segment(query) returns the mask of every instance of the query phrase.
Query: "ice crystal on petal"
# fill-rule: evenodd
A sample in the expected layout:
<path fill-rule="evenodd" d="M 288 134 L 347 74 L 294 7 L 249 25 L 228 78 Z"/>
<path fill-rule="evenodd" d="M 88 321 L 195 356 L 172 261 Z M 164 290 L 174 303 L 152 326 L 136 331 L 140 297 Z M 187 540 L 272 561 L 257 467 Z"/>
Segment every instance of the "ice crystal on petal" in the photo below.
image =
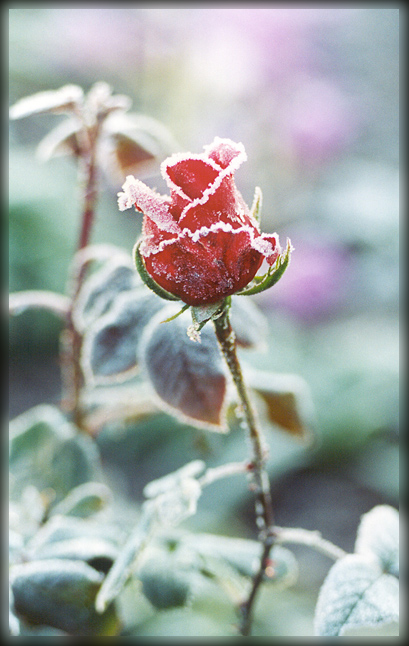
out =
<path fill-rule="evenodd" d="M 200 327 L 198 323 L 193 323 L 192 325 L 188 326 L 187 330 L 187 334 L 190 340 L 194 342 L 201 342 Z"/>
<path fill-rule="evenodd" d="M 257 189 L 252 214 L 234 183 L 234 172 L 247 158 L 243 144 L 216 137 L 212 144 L 204 147 L 202 154 L 180 153 L 173 155 L 162 163 L 161 172 L 169 187 L 171 194 L 169 198 L 159 195 L 129 175 L 117 200 L 121 211 L 133 205 L 144 213 L 142 242 L 139 247 L 147 272 L 160 287 L 189 305 L 200 306 L 218 302 L 225 297 L 240 291 L 253 280 L 264 259 L 273 266 L 281 252 L 277 234 L 261 234 L 256 217 L 260 210 L 261 192 Z M 197 330 L 192 326 L 188 332 L 192 339 L 198 339 Z"/>
<path fill-rule="evenodd" d="M 179 228 L 169 213 L 168 208 L 168 202 L 167 198 L 161 196 L 132 175 L 128 175 L 123 186 L 123 192 L 118 192 L 118 207 L 121 212 L 133 206 L 148 216 L 161 230 L 165 231 L 179 233 Z"/>

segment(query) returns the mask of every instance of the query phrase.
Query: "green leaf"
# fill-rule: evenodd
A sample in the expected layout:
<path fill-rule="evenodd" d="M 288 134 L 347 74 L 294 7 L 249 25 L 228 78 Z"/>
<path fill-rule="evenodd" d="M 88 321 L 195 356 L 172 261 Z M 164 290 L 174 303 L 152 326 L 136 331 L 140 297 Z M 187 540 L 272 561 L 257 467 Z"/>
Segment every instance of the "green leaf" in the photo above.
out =
<path fill-rule="evenodd" d="M 36 533 L 27 544 L 27 550 L 31 553 L 36 553 L 55 543 L 76 539 L 89 538 L 106 541 L 110 542 L 117 549 L 124 540 L 126 535 L 118 525 L 105 522 L 97 522 L 97 520 L 76 518 L 76 517 L 55 515 L 50 518 Z"/>
<path fill-rule="evenodd" d="M 59 502 L 74 487 L 90 480 L 96 480 L 102 475 L 97 448 L 90 438 L 80 435 L 57 408 L 49 405 L 40 405 L 22 414 L 10 423 L 9 464 L 11 477 L 10 498 L 18 501 L 27 485 L 33 485 L 41 492 L 47 489 L 53 491 L 54 503 Z"/>
<path fill-rule="evenodd" d="M 31 560 L 60 559 L 76 560 L 85 562 L 95 569 L 105 573 L 110 569 L 118 554 L 118 548 L 111 542 L 102 538 L 84 536 L 44 544 L 29 552 L 28 553 Z"/>
<path fill-rule="evenodd" d="M 262 192 L 260 187 L 256 187 L 255 190 L 253 201 L 250 211 L 252 216 L 253 216 L 258 223 L 260 223 L 261 218 L 262 198 Z"/>
<path fill-rule="evenodd" d="M 95 601 L 95 607 L 98 613 L 103 613 L 109 605 L 121 591 L 131 575 L 131 569 L 135 560 L 145 547 L 148 538 L 151 531 L 154 518 L 151 513 L 147 513 L 146 507 L 145 507 L 138 524 L 127 539 L 124 545 L 122 546 L 118 556 L 103 583 Z"/>
<path fill-rule="evenodd" d="M 116 302 L 118 296 L 127 291 L 142 287 L 139 277 L 133 267 L 131 258 L 120 249 L 115 254 L 114 247 L 112 251 L 113 256 L 105 261 L 102 267 L 93 273 L 84 281 L 74 305 L 73 314 L 73 320 L 77 330 L 82 333 L 87 330 L 89 326 L 108 311 Z"/>
<path fill-rule="evenodd" d="M 246 348 L 262 348 L 267 342 L 268 327 L 266 318 L 252 299 L 242 299 L 232 296 L 230 314 L 231 324 L 236 336 L 236 340 L 239 346 Z"/>
<path fill-rule="evenodd" d="M 187 602 L 190 590 L 190 582 L 189 572 L 183 571 L 177 563 L 173 563 L 172 560 L 165 557 L 160 558 L 156 558 L 147 560 L 139 571 L 138 576 L 142 584 L 143 593 L 150 602 L 157 608 L 161 610 L 174 607 L 184 606 Z"/>
<path fill-rule="evenodd" d="M 212 319 L 216 318 L 222 313 L 223 309 L 226 305 L 226 298 L 222 301 L 202 306 L 192 306 L 191 311 L 192 319 L 198 331 L 203 327 L 205 323 Z"/>
<path fill-rule="evenodd" d="M 14 566 L 11 570 L 11 582 L 16 613 L 30 622 L 37 624 L 43 624 L 60 629 L 71 635 L 104 635 L 115 634 L 117 621 L 112 608 L 109 608 L 104 616 L 99 616 L 94 609 L 94 601 L 103 578 L 102 574 L 83 562 L 75 560 L 50 559 L 46 560 L 36 561 Z"/>
<path fill-rule="evenodd" d="M 69 516 L 74 516 L 82 518 L 87 518 L 105 508 L 112 497 L 111 491 L 105 484 L 97 482 L 87 482 L 72 489 L 64 499 L 59 504 L 54 506 L 51 511 L 52 515 L 59 514 Z"/>
<path fill-rule="evenodd" d="M 132 636 L 151 637 L 162 637 L 166 638 L 179 637 L 183 638 L 192 637 L 196 640 L 198 637 L 224 637 L 228 636 L 237 637 L 237 632 L 232 623 L 230 615 L 227 620 L 228 625 L 227 629 L 225 622 L 218 621 L 212 617 L 200 612 L 184 608 L 171 608 L 173 609 L 163 610 L 136 627 L 132 630 Z"/>
<path fill-rule="evenodd" d="M 156 294 L 165 300 L 174 301 L 179 301 L 179 298 L 171 294 L 157 284 L 149 274 L 145 267 L 144 261 L 140 252 L 140 247 L 142 240 L 136 243 L 134 250 L 134 259 L 136 268 L 142 280 L 148 288 L 152 290 Z"/>
<path fill-rule="evenodd" d="M 143 362 L 150 380 L 162 406 L 170 413 L 180 417 L 182 415 L 187 422 L 221 432 L 225 431 L 226 377 L 224 365 L 213 329 L 208 327 L 203 329 L 200 343 L 193 343 L 186 334 L 191 319 L 187 311 L 168 323 L 161 325 L 165 312 L 160 312 L 151 322 L 140 346 L 143 354 Z M 175 308 L 171 307 L 167 311 L 171 315 Z"/>
<path fill-rule="evenodd" d="M 285 374 L 249 369 L 244 371 L 245 377 L 249 385 L 261 398 L 265 405 L 265 415 L 268 421 L 298 439 L 306 441 L 311 440 L 311 429 L 314 419 L 314 409 L 309 387 L 303 378 L 298 375 Z"/>
<path fill-rule="evenodd" d="M 133 174 L 140 177 L 156 170 L 161 160 L 180 149 L 177 143 L 167 128 L 160 122 L 150 117 L 141 114 L 117 112 L 109 115 L 104 124 L 104 133 L 109 136 L 108 146 L 112 149 L 112 153 L 103 158 L 104 166 L 120 183 L 126 175 Z"/>
<path fill-rule="evenodd" d="M 180 538 L 181 549 L 185 546 L 205 558 L 222 560 L 227 563 L 239 574 L 246 577 L 253 577 L 258 569 L 262 549 L 259 542 L 249 539 L 235 538 L 204 533 L 198 534 L 186 534 Z M 265 576 L 265 580 L 270 583 L 286 587 L 294 583 L 298 575 L 298 567 L 296 559 L 290 550 L 281 546 L 277 545 L 272 548 L 270 555 L 271 565 Z"/>
<path fill-rule="evenodd" d="M 399 578 L 399 512 L 394 508 L 388 505 L 378 505 L 362 516 L 360 524 L 358 528 L 355 546 L 355 552 L 361 554 L 372 554 L 378 559 L 384 571 L 393 575 Z"/>
<path fill-rule="evenodd" d="M 389 574 L 384 573 L 375 559 L 361 554 L 349 554 L 343 558 L 337 561 L 330 570 L 321 588 L 316 606 L 314 623 L 316 636 L 342 636 L 346 634 L 352 634 L 363 627 L 377 627 L 392 623 L 397 623 L 399 619 L 399 583 L 397 578 Z"/>
<path fill-rule="evenodd" d="M 289 264 L 290 260 L 290 255 L 293 248 L 289 239 L 288 238 L 287 243 L 286 251 L 279 256 L 273 266 L 272 265 L 264 276 L 253 278 L 253 286 L 248 287 L 236 293 L 236 295 L 250 295 L 257 294 L 275 285 L 283 275 Z"/>
<path fill-rule="evenodd" d="M 145 327 L 149 322 L 153 315 L 164 307 L 163 301 L 144 289 L 134 289 L 117 294 L 114 302 L 109 310 L 85 331 L 81 355 L 82 368 L 87 381 L 93 384 L 111 383 L 124 380 L 134 376 L 137 366 L 137 351 L 139 342 Z"/>

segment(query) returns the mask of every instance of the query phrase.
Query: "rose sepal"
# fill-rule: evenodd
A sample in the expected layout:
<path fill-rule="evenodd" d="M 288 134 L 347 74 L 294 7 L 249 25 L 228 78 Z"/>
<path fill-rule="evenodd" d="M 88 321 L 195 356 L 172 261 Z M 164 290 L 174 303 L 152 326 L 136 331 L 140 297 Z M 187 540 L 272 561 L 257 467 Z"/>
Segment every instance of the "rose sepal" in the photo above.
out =
<path fill-rule="evenodd" d="M 136 268 L 144 284 L 156 294 L 162 298 L 169 301 L 180 301 L 180 299 L 169 292 L 160 286 L 150 275 L 147 271 L 145 265 L 143 258 L 140 251 L 140 246 L 143 240 L 139 240 L 135 245 L 133 251 L 133 256 Z"/>
<path fill-rule="evenodd" d="M 257 294 L 273 286 L 280 280 L 288 266 L 290 261 L 290 255 L 293 250 L 290 239 L 287 239 L 287 246 L 285 251 L 279 256 L 274 264 L 263 276 L 255 277 L 252 282 L 251 286 L 235 293 L 235 295 L 252 295 Z"/>
<path fill-rule="evenodd" d="M 255 190 L 253 201 L 250 211 L 251 215 L 256 221 L 259 225 L 261 220 L 262 197 L 262 193 L 261 188 L 257 186 Z"/>

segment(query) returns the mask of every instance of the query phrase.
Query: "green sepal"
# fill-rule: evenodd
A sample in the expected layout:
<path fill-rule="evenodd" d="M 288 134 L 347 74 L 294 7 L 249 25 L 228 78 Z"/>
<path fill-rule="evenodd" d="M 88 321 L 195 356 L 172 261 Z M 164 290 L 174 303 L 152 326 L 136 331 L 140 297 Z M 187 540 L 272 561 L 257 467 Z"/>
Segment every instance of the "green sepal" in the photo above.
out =
<path fill-rule="evenodd" d="M 162 323 L 166 323 L 172 321 L 178 317 L 190 307 L 188 304 L 185 304 L 177 313 L 173 315 L 162 321 Z"/>
<path fill-rule="evenodd" d="M 260 223 L 261 216 L 262 198 L 262 192 L 260 187 L 256 187 L 255 190 L 253 201 L 250 211 L 252 217 L 259 223 Z"/>
<path fill-rule="evenodd" d="M 253 286 L 235 293 L 238 295 L 251 295 L 259 293 L 271 287 L 277 283 L 283 275 L 288 266 L 290 259 L 290 255 L 293 248 L 289 239 L 287 239 L 287 247 L 285 252 L 280 255 L 274 265 L 262 276 L 253 278 Z"/>
<path fill-rule="evenodd" d="M 192 316 L 193 322 L 197 324 L 202 325 L 211 319 L 217 318 L 222 312 L 225 306 L 225 299 L 221 301 L 207 305 L 197 306 L 192 306 Z"/>
<path fill-rule="evenodd" d="M 167 291 L 160 286 L 156 282 L 149 274 L 146 269 L 144 261 L 140 252 L 140 246 L 143 240 L 139 240 L 136 244 L 133 252 L 135 265 L 138 272 L 142 280 L 148 288 L 152 290 L 156 294 L 162 298 L 166 300 L 173 301 L 179 301 L 180 299 Z"/>

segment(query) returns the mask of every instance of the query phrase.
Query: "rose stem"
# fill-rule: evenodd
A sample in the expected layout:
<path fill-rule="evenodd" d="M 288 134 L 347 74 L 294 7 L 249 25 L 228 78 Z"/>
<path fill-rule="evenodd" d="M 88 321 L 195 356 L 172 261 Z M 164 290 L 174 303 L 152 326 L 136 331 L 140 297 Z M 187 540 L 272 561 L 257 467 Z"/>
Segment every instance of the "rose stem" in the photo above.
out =
<path fill-rule="evenodd" d="M 68 324 L 61 337 L 61 364 L 64 395 L 62 405 L 64 409 L 72 414 L 73 421 L 80 429 L 84 430 L 80 400 L 81 391 L 83 386 L 83 376 L 80 364 L 80 355 L 82 343 L 82 338 L 74 326 L 72 315 L 76 300 L 83 282 L 86 270 L 86 264 L 82 263 L 78 271 L 75 265 L 71 282 L 71 304 L 68 315 Z M 98 135 L 98 125 L 91 128 L 84 125 L 79 134 L 79 170 L 80 184 L 83 188 L 83 205 L 80 232 L 77 249 L 79 251 L 88 245 L 94 220 L 95 209 L 97 196 L 97 179 L 96 146 Z"/>
<path fill-rule="evenodd" d="M 263 578 L 264 571 L 268 563 L 269 554 L 274 539 L 273 522 L 273 514 L 268 475 L 264 467 L 267 456 L 267 451 L 263 441 L 262 435 L 257 423 L 244 381 L 236 349 L 236 338 L 229 319 L 228 309 L 225 308 L 221 316 L 214 320 L 216 335 L 223 354 L 235 384 L 247 425 L 253 453 L 250 471 L 253 480 L 252 487 L 257 497 L 255 505 L 257 525 L 260 531 L 259 539 L 262 544 L 262 551 L 259 569 L 254 577 L 251 591 L 248 598 L 241 606 L 241 620 L 240 633 L 244 636 L 249 635 L 251 627 L 251 613 L 258 590 Z"/>

